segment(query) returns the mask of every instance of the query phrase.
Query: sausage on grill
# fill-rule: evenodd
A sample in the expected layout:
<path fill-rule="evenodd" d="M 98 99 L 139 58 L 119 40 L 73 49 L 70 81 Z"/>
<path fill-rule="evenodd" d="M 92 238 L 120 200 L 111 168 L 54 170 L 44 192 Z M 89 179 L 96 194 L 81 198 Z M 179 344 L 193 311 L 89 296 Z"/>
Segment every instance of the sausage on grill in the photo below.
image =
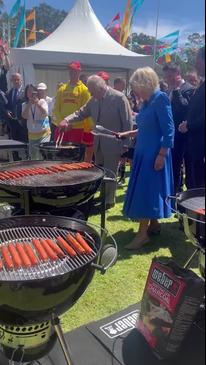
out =
<path fill-rule="evenodd" d="M 16 268 L 19 268 L 23 266 L 23 263 L 18 251 L 17 251 L 16 247 L 12 244 L 10 244 L 9 243 L 8 248 L 9 251 L 13 261 Z"/>
<path fill-rule="evenodd" d="M 77 255 L 77 254 L 69 244 L 60 236 L 58 237 L 57 238 L 57 243 L 64 249 L 65 249 L 68 254 L 72 257 L 78 256 Z"/>
<path fill-rule="evenodd" d="M 79 254 L 85 254 L 86 252 L 85 250 L 72 235 L 69 233 L 66 238 L 67 238 L 68 242 L 76 249 Z"/>
<path fill-rule="evenodd" d="M 43 247 L 51 260 L 55 261 L 58 260 L 58 256 L 57 255 L 49 245 L 45 239 L 40 239 L 40 242 Z"/>
<path fill-rule="evenodd" d="M 32 262 L 29 257 L 29 256 L 26 251 L 25 245 L 21 245 L 20 243 L 16 243 L 16 248 L 23 262 L 23 266 L 27 268 L 28 268 L 33 266 Z"/>
<path fill-rule="evenodd" d="M 54 241 L 50 239 L 46 239 L 46 241 L 53 251 L 61 258 L 65 257 L 65 254 L 61 249 Z"/>
<path fill-rule="evenodd" d="M 24 248 L 32 264 L 32 266 L 34 266 L 38 264 L 38 260 L 36 255 L 29 243 L 25 243 L 24 246 Z"/>
<path fill-rule="evenodd" d="M 85 249 L 86 253 L 90 254 L 94 251 L 92 249 L 88 244 L 82 235 L 78 232 L 77 234 L 76 232 L 76 239 L 83 248 Z"/>
<path fill-rule="evenodd" d="M 6 247 L 2 247 L 1 250 L 5 265 L 6 265 L 9 270 L 13 269 L 14 268 L 14 264 L 9 252 L 8 248 L 5 246 Z"/>
<path fill-rule="evenodd" d="M 0 258 L 0 272 L 3 268 L 3 262 Z"/>
<path fill-rule="evenodd" d="M 48 261 L 49 259 L 49 257 L 47 253 L 38 239 L 32 239 L 32 242 L 41 260 L 42 259 L 44 261 Z"/>

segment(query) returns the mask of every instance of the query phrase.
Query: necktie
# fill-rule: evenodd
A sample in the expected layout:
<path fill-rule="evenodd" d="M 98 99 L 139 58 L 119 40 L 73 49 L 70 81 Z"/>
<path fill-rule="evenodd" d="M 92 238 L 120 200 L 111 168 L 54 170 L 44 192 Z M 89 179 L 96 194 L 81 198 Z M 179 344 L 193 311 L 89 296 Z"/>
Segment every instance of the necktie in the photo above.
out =
<path fill-rule="evenodd" d="M 14 89 L 13 96 L 13 104 L 16 104 L 18 95 L 18 90 L 16 89 Z"/>

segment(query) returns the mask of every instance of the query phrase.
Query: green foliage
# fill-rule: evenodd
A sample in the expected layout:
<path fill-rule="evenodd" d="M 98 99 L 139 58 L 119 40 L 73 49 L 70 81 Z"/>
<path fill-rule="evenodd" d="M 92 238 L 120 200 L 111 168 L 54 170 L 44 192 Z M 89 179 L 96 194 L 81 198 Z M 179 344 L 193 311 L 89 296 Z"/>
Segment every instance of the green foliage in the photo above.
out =
<path fill-rule="evenodd" d="M 49 33 L 52 33 L 63 21 L 67 15 L 67 13 L 66 12 L 62 10 L 58 10 L 49 5 L 45 3 L 43 3 L 38 6 L 39 7 L 35 7 L 36 11 L 36 20 L 37 30 L 43 30 Z M 42 33 L 37 33 L 37 41 L 39 41 L 46 37 L 44 36 L 46 35 L 40 34 Z M 31 10 L 27 12 L 29 13 Z"/>

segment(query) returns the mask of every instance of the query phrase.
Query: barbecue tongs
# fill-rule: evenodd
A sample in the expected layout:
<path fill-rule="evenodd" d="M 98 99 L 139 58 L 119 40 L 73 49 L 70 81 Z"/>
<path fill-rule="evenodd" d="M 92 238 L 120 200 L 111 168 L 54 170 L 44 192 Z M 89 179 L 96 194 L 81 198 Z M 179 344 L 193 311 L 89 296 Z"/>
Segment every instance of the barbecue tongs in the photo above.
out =
<path fill-rule="evenodd" d="M 112 137 L 116 137 L 117 135 L 117 133 L 113 131 L 103 127 L 104 126 L 98 125 L 97 124 L 93 130 L 92 129 L 92 134 L 96 136 L 101 136 Z"/>
<path fill-rule="evenodd" d="M 55 148 L 58 148 L 62 146 L 63 141 L 65 133 L 66 132 L 62 132 L 62 134 L 60 131 L 58 138 L 57 137 Z"/>

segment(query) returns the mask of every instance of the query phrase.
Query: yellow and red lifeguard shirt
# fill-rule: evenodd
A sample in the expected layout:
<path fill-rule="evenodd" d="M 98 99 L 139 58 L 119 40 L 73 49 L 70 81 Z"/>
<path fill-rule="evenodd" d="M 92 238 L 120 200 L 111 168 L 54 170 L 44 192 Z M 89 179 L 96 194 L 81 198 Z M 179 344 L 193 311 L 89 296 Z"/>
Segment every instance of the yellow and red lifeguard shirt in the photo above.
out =
<path fill-rule="evenodd" d="M 72 114 L 77 111 L 88 102 L 91 97 L 87 87 L 79 80 L 78 83 L 74 86 L 69 83 L 62 85 L 58 91 L 56 98 L 54 107 L 53 112 L 53 122 L 57 127 L 64 118 Z M 67 136 L 65 136 L 65 141 L 79 142 L 79 143 L 83 141 L 83 137 L 84 133 L 89 133 L 93 128 L 94 124 L 92 118 L 88 118 L 83 121 L 75 123 L 75 129 L 73 129 L 67 133 Z"/>

